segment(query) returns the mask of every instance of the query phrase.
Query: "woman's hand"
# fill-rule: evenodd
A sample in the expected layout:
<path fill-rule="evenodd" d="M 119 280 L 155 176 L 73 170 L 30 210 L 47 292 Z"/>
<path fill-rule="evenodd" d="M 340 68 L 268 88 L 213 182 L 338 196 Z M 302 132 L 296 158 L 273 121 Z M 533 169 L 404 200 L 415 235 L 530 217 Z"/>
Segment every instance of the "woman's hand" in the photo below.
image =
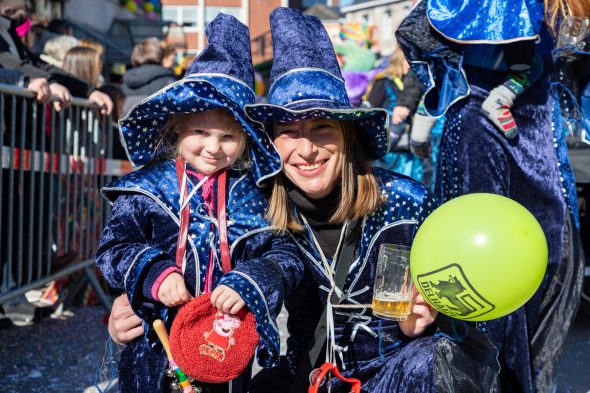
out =
<path fill-rule="evenodd" d="M 424 333 L 427 327 L 433 323 L 438 313 L 438 311 L 428 304 L 420 294 L 415 290 L 413 301 L 413 305 L 411 311 L 412 312 L 405 321 L 400 321 L 399 324 L 400 328 L 405 335 L 411 338 L 417 337 Z"/>
<path fill-rule="evenodd" d="M 142 325 L 142 321 L 134 312 L 131 307 L 127 294 L 123 293 L 114 300 L 110 316 L 108 322 L 108 330 L 109 334 L 115 343 L 122 345 L 126 344 L 139 337 L 143 334 L 144 330 Z"/>
<path fill-rule="evenodd" d="M 184 278 L 178 273 L 175 272 L 168 275 L 164 280 L 160 286 L 157 293 L 159 299 L 161 303 L 168 307 L 176 306 L 190 301 L 192 297 L 188 291 L 184 282 Z"/>
<path fill-rule="evenodd" d="M 231 314 L 235 314 L 245 306 L 245 302 L 237 292 L 230 288 L 224 285 L 220 285 L 214 289 L 211 295 L 211 304 L 219 310 Z"/>

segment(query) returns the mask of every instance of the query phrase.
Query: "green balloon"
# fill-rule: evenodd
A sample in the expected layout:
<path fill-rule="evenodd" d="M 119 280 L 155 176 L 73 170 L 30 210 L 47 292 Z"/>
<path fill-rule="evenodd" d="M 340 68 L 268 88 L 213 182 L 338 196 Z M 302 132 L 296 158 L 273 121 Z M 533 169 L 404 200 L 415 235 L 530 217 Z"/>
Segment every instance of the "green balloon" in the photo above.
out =
<path fill-rule="evenodd" d="M 417 232 L 412 247 L 410 259 L 410 268 L 415 285 L 426 301 L 442 313 L 458 319 L 470 321 L 486 321 L 504 316 L 514 311 L 526 303 L 540 286 L 546 270 L 548 258 L 547 244 L 543 230 L 535 218 L 525 207 L 506 197 L 494 194 L 476 193 L 458 197 L 440 206 L 426 219 Z"/>

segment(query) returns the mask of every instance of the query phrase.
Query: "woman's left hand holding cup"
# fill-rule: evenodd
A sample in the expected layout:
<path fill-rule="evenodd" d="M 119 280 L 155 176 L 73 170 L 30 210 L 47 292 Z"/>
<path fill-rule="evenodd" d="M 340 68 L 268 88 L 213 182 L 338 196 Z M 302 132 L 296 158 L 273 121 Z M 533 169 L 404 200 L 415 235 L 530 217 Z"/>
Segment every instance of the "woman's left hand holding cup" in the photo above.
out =
<path fill-rule="evenodd" d="M 412 306 L 411 313 L 405 321 L 399 321 L 400 328 L 405 335 L 411 338 L 415 338 L 423 334 L 427 327 L 431 325 L 436 318 L 438 311 L 428 304 L 420 294 L 414 289 L 413 305 Z"/>

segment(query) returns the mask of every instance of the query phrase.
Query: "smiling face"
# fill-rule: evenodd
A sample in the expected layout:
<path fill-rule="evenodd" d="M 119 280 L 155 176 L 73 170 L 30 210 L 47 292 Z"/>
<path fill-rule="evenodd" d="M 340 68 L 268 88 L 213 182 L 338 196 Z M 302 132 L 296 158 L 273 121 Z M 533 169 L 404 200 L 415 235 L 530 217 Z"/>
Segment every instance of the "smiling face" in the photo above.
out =
<path fill-rule="evenodd" d="M 178 143 L 178 153 L 193 167 L 202 174 L 209 175 L 233 165 L 243 152 L 245 145 L 246 135 L 238 121 L 223 109 L 218 109 L 200 113 L 185 115 L 179 120 L 175 130 L 179 134 Z"/>
<path fill-rule="evenodd" d="M 289 122 L 273 122 L 274 143 L 284 163 L 283 171 L 287 178 L 295 185 L 308 197 L 314 199 L 323 198 L 333 191 L 340 181 L 343 165 L 345 160 L 344 151 L 344 138 L 342 126 L 339 121 L 322 118 L 311 119 Z"/>

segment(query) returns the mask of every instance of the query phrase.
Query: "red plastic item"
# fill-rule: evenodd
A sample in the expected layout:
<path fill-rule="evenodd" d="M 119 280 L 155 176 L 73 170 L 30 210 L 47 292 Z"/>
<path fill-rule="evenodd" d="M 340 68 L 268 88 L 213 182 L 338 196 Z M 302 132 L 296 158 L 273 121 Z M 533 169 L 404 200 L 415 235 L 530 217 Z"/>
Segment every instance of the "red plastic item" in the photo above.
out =
<path fill-rule="evenodd" d="M 319 371 L 315 380 L 310 386 L 307 393 L 317 393 L 320 386 L 322 386 L 322 382 L 328 373 L 332 372 L 334 376 L 345 382 L 352 384 L 350 392 L 353 393 L 361 393 L 361 381 L 357 379 L 353 378 L 347 378 L 342 375 L 336 365 L 326 362 L 318 369 Z"/>

